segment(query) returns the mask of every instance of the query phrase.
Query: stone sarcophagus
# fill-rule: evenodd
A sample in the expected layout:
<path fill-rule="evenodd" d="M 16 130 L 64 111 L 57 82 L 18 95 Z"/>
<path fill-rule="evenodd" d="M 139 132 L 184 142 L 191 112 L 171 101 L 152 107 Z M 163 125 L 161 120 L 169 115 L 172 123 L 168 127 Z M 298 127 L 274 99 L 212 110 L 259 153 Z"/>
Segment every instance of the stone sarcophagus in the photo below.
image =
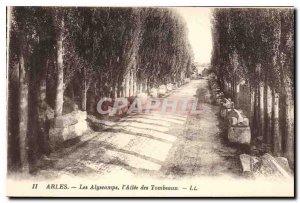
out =
<path fill-rule="evenodd" d="M 256 178 L 267 177 L 282 177 L 287 179 L 291 179 L 292 177 L 292 171 L 289 166 L 288 160 L 286 158 L 282 157 L 274 157 L 267 153 L 260 157 L 251 156 L 247 154 L 242 154 L 239 156 L 241 165 L 242 167 L 243 174 L 249 174 Z"/>
<path fill-rule="evenodd" d="M 221 105 L 222 101 L 224 98 L 224 93 L 219 90 L 218 92 L 217 90 L 216 97 L 216 103 L 217 105 Z"/>
<path fill-rule="evenodd" d="M 220 114 L 221 118 L 226 119 L 227 119 L 228 115 L 232 110 L 234 106 L 234 102 L 232 102 L 230 98 L 228 99 L 224 98 L 220 103 Z"/>
<path fill-rule="evenodd" d="M 249 126 L 245 127 L 235 126 L 230 126 L 228 130 L 228 138 L 229 142 L 243 144 L 247 144 L 249 145 L 251 141 L 251 133 L 250 128 Z"/>
<path fill-rule="evenodd" d="M 86 120 L 87 116 L 87 115 L 86 111 L 75 111 L 52 119 L 51 123 L 51 127 L 49 133 L 49 137 L 51 145 L 54 147 L 58 146 L 65 141 L 74 138 L 78 137 L 84 134 L 88 129 L 88 125 Z"/>
<path fill-rule="evenodd" d="M 251 141 L 251 131 L 249 125 L 249 119 L 243 116 L 238 110 L 234 109 L 230 110 L 227 115 L 228 129 L 228 138 L 229 142 L 243 144 L 247 144 L 249 145 Z"/>
<path fill-rule="evenodd" d="M 161 85 L 160 87 L 159 85 L 158 92 L 158 96 L 161 96 L 159 97 L 166 95 L 167 91 L 168 91 L 166 85 Z"/>

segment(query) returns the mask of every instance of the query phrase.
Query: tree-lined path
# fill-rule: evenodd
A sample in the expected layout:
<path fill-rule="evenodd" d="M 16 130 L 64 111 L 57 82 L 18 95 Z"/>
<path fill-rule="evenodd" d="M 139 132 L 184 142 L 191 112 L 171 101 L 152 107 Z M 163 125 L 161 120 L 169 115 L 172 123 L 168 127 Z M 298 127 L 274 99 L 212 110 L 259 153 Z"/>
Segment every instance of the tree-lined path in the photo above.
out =
<path fill-rule="evenodd" d="M 251 176 L 256 173 L 263 174 L 273 171 L 289 176 L 294 168 L 294 90 L 294 10 L 290 8 L 173 8 L 127 7 L 8 7 L 7 12 L 8 77 L 7 92 L 8 169 L 9 175 L 19 174 L 47 176 L 72 175 L 111 175 L 115 174 L 152 175 L 167 177 L 194 176 L 240 176 L 241 169 Z M 156 109 L 147 113 L 131 112 L 130 105 L 137 99 L 147 100 L 153 97 L 161 102 L 165 99 L 173 99 L 198 98 L 200 110 L 198 114 L 185 114 L 177 111 L 164 113 Z M 109 112 L 120 98 L 129 104 L 115 111 Z M 201 54 L 206 53 L 199 46 L 207 48 L 207 53 L 211 53 L 211 59 L 199 62 Z M 209 36 L 210 41 L 200 40 L 195 30 L 201 30 L 201 37 Z M 194 16 L 199 12 L 199 29 L 195 29 Z M 100 113 L 98 101 L 104 101 Z M 203 22 L 202 14 L 207 17 Z"/>
<path fill-rule="evenodd" d="M 211 105 L 206 103 L 201 103 L 201 113 L 196 115 L 189 115 L 174 113 L 170 113 L 164 114 L 159 112 L 155 112 L 131 115 L 118 122 L 105 122 L 112 127 L 108 127 L 104 132 L 93 132 L 94 137 L 78 147 L 64 156 L 56 157 L 52 155 L 52 164 L 38 173 L 45 175 L 51 175 L 54 169 L 56 175 L 96 175 L 131 174 L 148 174 L 167 177 L 180 176 L 209 175 L 237 175 L 239 171 L 239 167 L 235 161 L 236 150 L 225 145 L 220 134 L 220 130 L 218 126 L 217 107 Z M 195 96 L 198 89 L 202 92 L 207 91 L 207 80 L 194 80 L 178 89 L 173 92 L 169 97 L 178 97 L 182 98 Z"/>

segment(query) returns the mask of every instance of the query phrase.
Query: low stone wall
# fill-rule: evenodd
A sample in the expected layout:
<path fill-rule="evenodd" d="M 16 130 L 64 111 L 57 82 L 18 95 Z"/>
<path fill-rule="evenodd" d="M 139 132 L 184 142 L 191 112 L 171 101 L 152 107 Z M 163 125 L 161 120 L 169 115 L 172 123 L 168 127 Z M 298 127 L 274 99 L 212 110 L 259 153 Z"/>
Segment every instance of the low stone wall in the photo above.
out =
<path fill-rule="evenodd" d="M 49 137 L 51 145 L 51 146 L 55 148 L 61 144 L 65 141 L 78 137 L 84 134 L 88 129 L 88 125 L 86 120 L 87 116 L 87 115 L 86 111 L 74 111 L 72 112 L 52 119 L 51 122 L 51 127 L 49 133 Z"/>

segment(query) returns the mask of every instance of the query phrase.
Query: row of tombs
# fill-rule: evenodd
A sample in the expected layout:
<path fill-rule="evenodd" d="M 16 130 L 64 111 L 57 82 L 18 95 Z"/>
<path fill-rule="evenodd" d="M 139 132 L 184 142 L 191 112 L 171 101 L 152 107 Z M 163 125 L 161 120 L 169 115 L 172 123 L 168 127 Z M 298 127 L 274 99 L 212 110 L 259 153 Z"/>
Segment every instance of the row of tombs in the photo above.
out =
<path fill-rule="evenodd" d="M 216 77 L 210 77 L 208 82 L 211 96 L 210 103 L 216 104 L 220 109 L 220 117 L 225 124 L 225 131 L 229 142 L 243 147 L 244 148 L 250 148 L 251 142 L 251 130 L 249 120 L 245 115 L 241 109 L 235 109 L 234 103 L 230 97 L 226 98 L 224 93 L 218 84 Z M 250 152 L 239 154 L 239 158 L 241 165 L 243 174 L 253 178 L 266 177 L 274 179 L 279 178 L 292 179 L 292 171 L 289 166 L 288 160 L 284 157 L 273 157 L 270 153 L 265 153 L 261 155 L 254 155 Z"/>

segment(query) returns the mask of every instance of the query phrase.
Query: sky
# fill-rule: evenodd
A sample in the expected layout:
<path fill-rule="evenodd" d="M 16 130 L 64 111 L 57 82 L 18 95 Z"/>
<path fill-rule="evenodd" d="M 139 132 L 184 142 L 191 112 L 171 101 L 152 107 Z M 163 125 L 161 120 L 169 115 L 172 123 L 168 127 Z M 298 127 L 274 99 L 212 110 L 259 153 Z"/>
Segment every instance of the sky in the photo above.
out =
<path fill-rule="evenodd" d="M 211 24 L 211 20 L 212 8 L 196 7 L 178 7 L 174 9 L 186 20 L 188 31 L 188 37 L 191 45 L 194 52 L 195 62 L 202 63 L 208 63 L 210 62 L 212 46 Z"/>

